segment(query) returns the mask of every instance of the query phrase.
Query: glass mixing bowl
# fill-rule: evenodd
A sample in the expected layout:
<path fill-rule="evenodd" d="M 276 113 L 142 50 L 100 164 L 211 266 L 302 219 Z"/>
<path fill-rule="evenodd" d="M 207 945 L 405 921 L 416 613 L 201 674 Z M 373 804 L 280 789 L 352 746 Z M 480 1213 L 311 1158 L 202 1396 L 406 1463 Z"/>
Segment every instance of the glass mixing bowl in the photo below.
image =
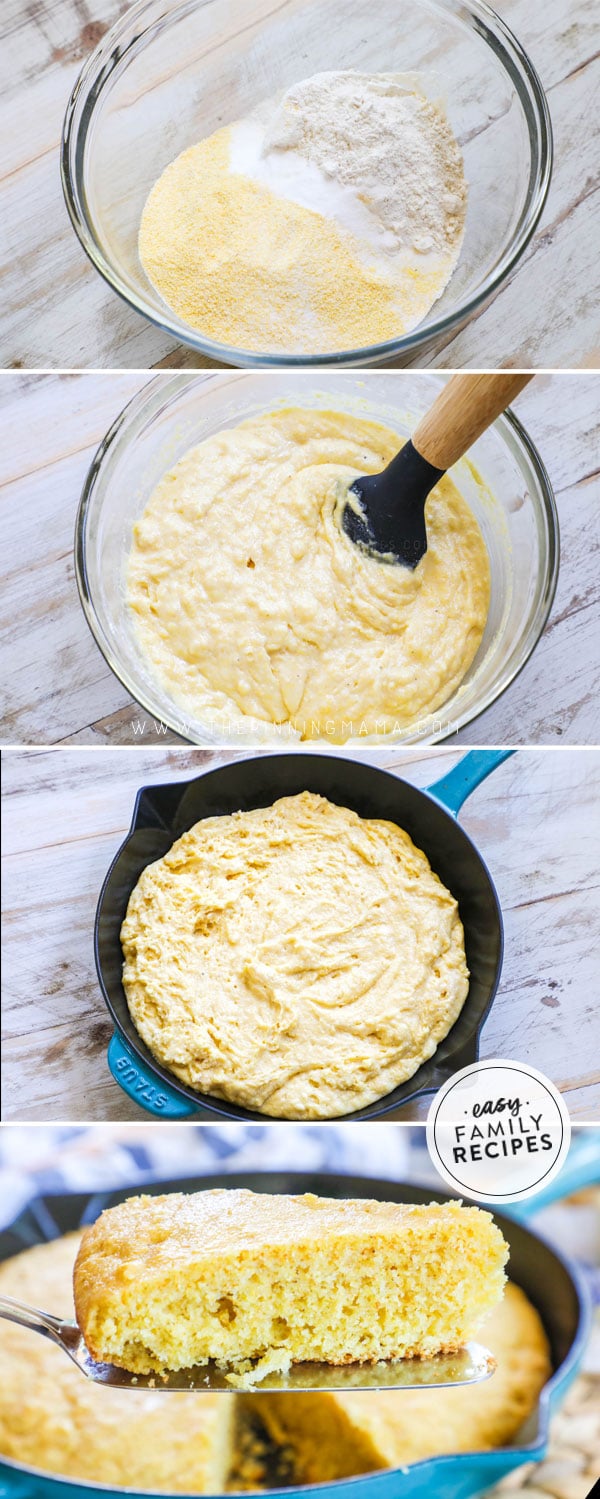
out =
<path fill-rule="evenodd" d="M 142 0 L 131 7 L 100 43 L 83 68 L 68 104 L 62 142 L 62 177 L 67 206 L 76 231 L 93 264 L 130 305 L 181 342 L 203 354 L 233 365 L 373 364 L 420 350 L 469 319 L 509 275 L 525 248 L 540 217 L 549 186 L 552 161 L 551 123 L 544 92 L 528 56 L 500 18 L 479 0 L 297 0 L 275 6 L 268 0 Z M 448 286 L 418 328 L 385 344 L 316 355 L 271 354 L 219 344 L 182 322 L 155 291 L 143 271 L 136 247 L 143 205 L 156 178 L 181 151 L 248 112 L 265 99 L 320 70 L 418 72 L 430 97 L 442 97 L 463 152 L 469 191 L 468 217 L 460 260 Z"/>
<path fill-rule="evenodd" d="M 223 744 L 223 728 L 190 717 L 153 676 L 140 650 L 126 603 L 126 568 L 134 524 L 162 475 L 190 448 L 218 430 L 265 411 L 291 405 L 340 410 L 383 422 L 406 438 L 438 394 L 445 377 L 439 373 L 374 371 L 365 376 L 323 370 L 317 388 L 309 371 L 281 371 L 277 373 L 234 371 L 203 375 L 184 373 L 157 376 L 129 403 L 108 432 L 95 457 L 84 487 L 76 523 L 76 570 L 81 600 L 90 628 L 108 664 L 135 700 L 157 719 L 196 745 Z M 479 521 L 490 556 L 492 585 L 489 615 L 480 648 L 462 684 L 440 710 L 394 735 L 348 740 L 346 744 L 436 742 L 452 734 L 490 706 L 511 683 L 531 655 L 546 623 L 556 587 L 559 553 L 558 521 L 550 482 L 536 450 L 518 420 L 509 412 L 497 420 L 452 470 L 452 476 Z M 238 746 L 299 744 L 286 726 L 265 725 L 260 735 L 233 727 L 227 741 Z"/>

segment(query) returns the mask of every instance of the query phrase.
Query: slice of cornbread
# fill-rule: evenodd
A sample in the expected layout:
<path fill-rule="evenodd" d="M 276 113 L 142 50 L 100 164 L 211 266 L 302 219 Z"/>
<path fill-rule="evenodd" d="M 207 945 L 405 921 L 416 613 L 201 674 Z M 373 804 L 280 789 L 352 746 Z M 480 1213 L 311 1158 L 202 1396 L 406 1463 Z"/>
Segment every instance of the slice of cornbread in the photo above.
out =
<path fill-rule="evenodd" d="M 0 1454 L 13 1462 L 89 1484 L 104 1486 L 106 1499 L 114 1489 L 156 1494 L 220 1494 L 226 1491 L 235 1448 L 236 1398 L 228 1395 L 183 1393 L 168 1398 L 160 1390 L 126 1391 L 102 1387 L 86 1379 L 57 1346 L 25 1329 L 2 1319 L 0 1323 Z M 32 1305 L 46 1308 L 67 1319 L 72 1318 L 72 1270 L 80 1234 L 73 1234 L 26 1250 L 0 1265 L 0 1291 Z M 42 1479 L 26 1480 L 26 1492 L 41 1499 L 50 1492 Z"/>
<path fill-rule="evenodd" d="M 105 1212 L 84 1234 L 73 1272 L 77 1320 L 92 1356 L 139 1373 L 184 1368 L 213 1359 L 257 1379 L 270 1369 L 287 1369 L 293 1361 L 314 1361 L 336 1364 L 429 1356 L 464 1345 L 502 1294 L 508 1247 L 489 1213 L 459 1204 L 412 1206 L 365 1200 L 340 1201 L 313 1196 L 273 1196 L 228 1189 L 132 1198 Z"/>
<path fill-rule="evenodd" d="M 284 1448 L 298 1483 L 322 1483 L 384 1468 L 395 1468 L 443 1454 L 487 1450 L 505 1445 L 514 1439 L 535 1406 L 541 1389 L 551 1373 L 550 1353 L 540 1316 L 517 1285 L 509 1283 L 503 1300 L 484 1321 L 480 1337 L 496 1358 L 495 1376 L 477 1387 L 419 1391 L 335 1394 L 260 1395 L 243 1397 L 245 1410 L 265 1426 L 271 1441 Z"/>

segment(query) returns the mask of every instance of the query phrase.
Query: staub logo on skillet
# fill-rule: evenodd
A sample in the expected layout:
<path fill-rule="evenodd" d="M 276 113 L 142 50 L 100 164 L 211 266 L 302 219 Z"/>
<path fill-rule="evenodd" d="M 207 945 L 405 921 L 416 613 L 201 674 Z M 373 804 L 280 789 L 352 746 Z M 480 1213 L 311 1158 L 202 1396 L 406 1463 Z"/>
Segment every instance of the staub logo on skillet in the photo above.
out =
<path fill-rule="evenodd" d="M 125 1081 L 132 1085 L 135 1091 L 145 1103 L 156 1109 L 163 1109 L 167 1102 L 166 1096 L 141 1077 L 133 1064 L 123 1057 L 116 1061 L 115 1068 Z"/>
<path fill-rule="evenodd" d="M 462 1070 L 447 1082 L 437 1095 L 430 1109 L 427 1125 L 427 1140 L 431 1157 L 438 1171 L 451 1186 L 479 1200 L 505 1202 L 521 1198 L 544 1188 L 560 1168 L 566 1156 L 570 1140 L 570 1121 L 565 1105 L 552 1082 L 534 1069 L 511 1061 L 496 1060 L 474 1064 Z"/>

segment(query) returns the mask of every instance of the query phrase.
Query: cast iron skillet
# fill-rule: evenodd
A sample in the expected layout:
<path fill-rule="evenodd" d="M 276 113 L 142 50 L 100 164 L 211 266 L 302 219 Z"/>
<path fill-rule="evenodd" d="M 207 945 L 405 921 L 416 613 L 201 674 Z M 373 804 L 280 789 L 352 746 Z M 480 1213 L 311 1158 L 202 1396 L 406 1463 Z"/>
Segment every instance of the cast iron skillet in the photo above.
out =
<path fill-rule="evenodd" d="M 507 1216 L 494 1214 L 510 1246 L 510 1276 L 524 1290 L 540 1314 L 551 1346 L 553 1372 L 517 1445 L 494 1451 L 426 1459 L 401 1470 L 385 1470 L 334 1483 L 270 1489 L 268 1499 L 292 1499 L 296 1496 L 338 1499 L 429 1499 L 433 1493 L 447 1499 L 465 1499 L 487 1490 L 523 1461 L 541 1460 L 546 1446 L 550 1416 L 574 1376 L 582 1354 L 591 1321 L 589 1298 L 576 1268 L 563 1260 L 539 1235 Z M 281 1171 L 211 1175 L 143 1184 L 143 1192 L 195 1191 L 207 1187 L 244 1187 L 269 1193 L 313 1193 L 337 1197 L 363 1197 L 410 1203 L 452 1200 L 450 1195 L 401 1183 L 358 1176 Z M 45 1242 L 94 1221 L 101 1211 L 141 1189 L 140 1184 L 108 1193 L 48 1195 L 34 1200 L 9 1228 L 0 1233 L 0 1261 L 36 1243 Z M 47 1475 L 0 1457 L 0 1487 L 6 1499 L 90 1499 L 90 1494 L 121 1495 L 132 1492 Z M 576 1141 L 562 1173 L 543 1194 L 527 1202 L 525 1210 L 599 1178 L 600 1158 L 591 1138 Z"/>
<path fill-rule="evenodd" d="M 424 791 L 378 767 L 333 755 L 286 752 L 240 760 L 203 774 L 190 781 L 142 788 L 137 796 L 130 831 L 109 869 L 99 898 L 95 928 L 95 958 L 101 989 L 117 1029 L 107 1052 L 111 1072 L 124 1091 L 150 1113 L 165 1118 L 184 1118 L 208 1107 L 213 1116 L 262 1121 L 266 1116 L 190 1089 L 154 1059 L 131 1022 L 122 983 L 122 953 L 119 934 L 131 892 L 145 866 L 164 855 L 179 836 L 201 818 L 269 805 L 279 797 L 309 790 L 356 811 L 361 816 L 388 819 L 400 825 L 426 854 L 432 867 L 458 901 L 465 934 L 470 983 L 468 996 L 457 1022 L 431 1058 L 410 1079 L 378 1101 L 346 1117 L 359 1120 L 388 1114 L 419 1094 L 436 1091 L 447 1078 L 478 1058 L 479 1035 L 498 986 L 503 952 L 503 932 L 500 906 L 490 875 L 474 844 L 455 819 L 464 799 L 511 751 L 481 751 L 469 752 L 449 774 Z"/>

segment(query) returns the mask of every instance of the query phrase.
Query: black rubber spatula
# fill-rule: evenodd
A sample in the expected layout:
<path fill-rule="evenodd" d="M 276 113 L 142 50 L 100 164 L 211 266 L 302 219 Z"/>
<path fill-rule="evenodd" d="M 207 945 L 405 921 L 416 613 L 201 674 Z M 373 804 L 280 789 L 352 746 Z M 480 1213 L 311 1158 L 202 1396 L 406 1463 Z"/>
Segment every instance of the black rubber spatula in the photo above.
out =
<path fill-rule="evenodd" d="M 431 490 L 443 475 L 491 424 L 532 378 L 532 373 L 507 373 L 457 374 L 451 377 L 429 411 L 420 421 L 412 436 L 382 473 L 357 478 L 351 486 L 342 517 L 342 525 L 350 539 L 386 560 L 415 568 L 427 550 L 425 503 Z"/>

